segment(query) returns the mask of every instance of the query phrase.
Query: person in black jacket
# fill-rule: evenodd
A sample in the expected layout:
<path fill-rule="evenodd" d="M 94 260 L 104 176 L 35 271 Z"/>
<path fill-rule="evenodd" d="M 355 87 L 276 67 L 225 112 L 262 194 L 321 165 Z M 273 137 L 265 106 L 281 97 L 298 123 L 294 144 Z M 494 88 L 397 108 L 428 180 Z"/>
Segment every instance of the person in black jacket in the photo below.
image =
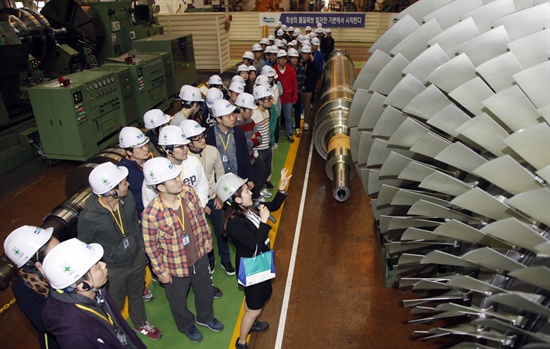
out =
<path fill-rule="evenodd" d="M 261 204 L 258 208 L 253 204 L 252 193 L 246 182 L 247 181 L 232 174 L 226 174 L 219 179 L 216 186 L 216 193 L 219 199 L 229 203 L 222 231 L 222 236 L 229 236 L 236 249 L 235 263 L 238 276 L 241 258 L 250 258 L 259 253 L 270 251 L 269 233 L 272 227 L 267 223 L 271 212 L 279 209 L 288 195 L 285 189 L 291 176 L 285 167 L 281 171 L 281 178 L 277 194 L 272 201 Z M 256 284 L 244 287 L 245 299 L 245 312 L 240 323 L 240 335 L 236 343 L 236 349 L 248 349 L 246 339 L 249 332 L 263 332 L 269 328 L 269 323 L 256 320 L 272 293 L 271 279 Z"/>
<path fill-rule="evenodd" d="M 59 244 L 59 240 L 53 236 L 53 228 L 44 229 L 34 226 L 22 226 L 9 234 L 4 243 L 4 248 L 6 255 L 18 268 L 18 278 L 12 282 L 12 289 L 18 305 L 22 312 L 32 325 L 39 333 L 38 337 L 39 343 L 41 349 L 56 349 L 60 347 L 52 333 L 47 331 L 42 320 L 42 312 L 48 296 L 50 285 L 43 275 L 42 266 L 43 261 L 47 253 Z"/>
<path fill-rule="evenodd" d="M 236 107 L 232 105 L 226 100 L 218 100 L 213 103 L 212 110 L 214 117 L 216 118 L 217 124 L 211 127 L 206 130 L 207 144 L 211 145 L 216 147 L 220 153 L 225 173 L 233 173 L 243 178 L 248 178 L 248 183 L 251 190 L 254 186 L 254 175 L 252 166 L 249 157 L 248 147 L 246 137 L 244 133 L 240 128 L 236 127 Z"/>
<path fill-rule="evenodd" d="M 331 29 L 327 28 L 324 33 L 325 33 L 324 37 L 321 40 L 321 51 L 323 54 L 325 62 L 327 61 L 329 56 L 334 50 L 335 41 L 331 34 Z"/>

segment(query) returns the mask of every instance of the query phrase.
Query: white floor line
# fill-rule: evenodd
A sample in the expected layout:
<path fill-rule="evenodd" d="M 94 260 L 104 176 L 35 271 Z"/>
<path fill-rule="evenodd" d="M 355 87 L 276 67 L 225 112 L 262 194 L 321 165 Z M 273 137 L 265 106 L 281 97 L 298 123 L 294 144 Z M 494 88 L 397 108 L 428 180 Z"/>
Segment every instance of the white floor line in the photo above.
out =
<path fill-rule="evenodd" d="M 305 174 L 303 187 L 296 227 L 288 273 L 281 312 L 276 340 L 274 348 L 278 349 L 282 348 L 282 344 L 283 340 L 289 301 L 291 292 L 293 277 L 297 254 L 304 208 L 307 190 L 312 157 L 314 140 L 312 139 L 311 141 L 308 158 Z"/>

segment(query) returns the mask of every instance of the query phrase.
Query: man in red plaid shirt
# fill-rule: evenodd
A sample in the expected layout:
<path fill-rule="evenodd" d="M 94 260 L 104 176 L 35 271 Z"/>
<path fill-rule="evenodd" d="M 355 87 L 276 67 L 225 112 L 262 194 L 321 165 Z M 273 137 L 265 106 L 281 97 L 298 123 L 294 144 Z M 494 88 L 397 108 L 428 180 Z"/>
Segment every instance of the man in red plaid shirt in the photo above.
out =
<path fill-rule="evenodd" d="M 207 253 L 212 250 L 212 235 L 202 207 L 192 188 L 182 183 L 180 173 L 182 169 L 165 158 L 158 157 L 147 161 L 143 167 L 145 182 L 159 192 L 158 196 L 149 203 L 142 216 L 142 230 L 146 251 L 150 259 L 153 270 L 164 286 L 174 320 L 179 331 L 184 332 L 191 341 L 198 342 L 204 338 L 194 323 L 206 327 L 215 332 L 221 331 L 225 326 L 215 318 L 213 309 L 214 289 L 209 269 Z M 187 307 L 187 297 L 190 286 L 194 290 L 197 315 L 195 320 L 195 316 Z"/>

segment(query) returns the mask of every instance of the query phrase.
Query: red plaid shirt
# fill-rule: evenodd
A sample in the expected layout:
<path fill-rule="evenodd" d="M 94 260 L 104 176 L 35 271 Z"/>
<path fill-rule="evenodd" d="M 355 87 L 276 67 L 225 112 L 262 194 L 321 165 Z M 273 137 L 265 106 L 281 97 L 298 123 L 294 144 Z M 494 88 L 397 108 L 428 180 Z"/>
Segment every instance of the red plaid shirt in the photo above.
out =
<path fill-rule="evenodd" d="M 168 276 L 168 274 L 179 277 L 185 277 L 189 275 L 188 269 L 191 265 L 188 265 L 182 238 L 185 233 L 195 235 L 197 253 L 199 258 L 206 254 L 203 244 L 212 242 L 212 235 L 201 205 L 190 186 L 185 185 L 180 196 L 191 226 L 183 230 L 176 213 L 163 202 L 159 196 L 152 200 L 142 214 L 142 230 L 145 246 L 145 250 L 150 259 L 153 270 L 157 276 Z"/>

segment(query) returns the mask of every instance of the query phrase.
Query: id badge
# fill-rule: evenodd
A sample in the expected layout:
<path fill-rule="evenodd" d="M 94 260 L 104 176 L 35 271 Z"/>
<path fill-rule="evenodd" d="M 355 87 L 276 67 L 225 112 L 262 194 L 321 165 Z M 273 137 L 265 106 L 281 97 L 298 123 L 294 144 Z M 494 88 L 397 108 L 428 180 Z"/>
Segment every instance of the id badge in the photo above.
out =
<path fill-rule="evenodd" d="M 129 241 L 127 237 L 125 237 L 123 241 L 124 250 L 125 248 L 126 250 L 129 246 Z"/>
<path fill-rule="evenodd" d="M 225 153 L 222 157 L 222 162 L 228 162 L 228 157 Z"/>
<path fill-rule="evenodd" d="M 186 233 L 182 238 L 182 239 L 184 246 L 185 246 L 189 245 L 190 241 L 189 237 Z"/>

